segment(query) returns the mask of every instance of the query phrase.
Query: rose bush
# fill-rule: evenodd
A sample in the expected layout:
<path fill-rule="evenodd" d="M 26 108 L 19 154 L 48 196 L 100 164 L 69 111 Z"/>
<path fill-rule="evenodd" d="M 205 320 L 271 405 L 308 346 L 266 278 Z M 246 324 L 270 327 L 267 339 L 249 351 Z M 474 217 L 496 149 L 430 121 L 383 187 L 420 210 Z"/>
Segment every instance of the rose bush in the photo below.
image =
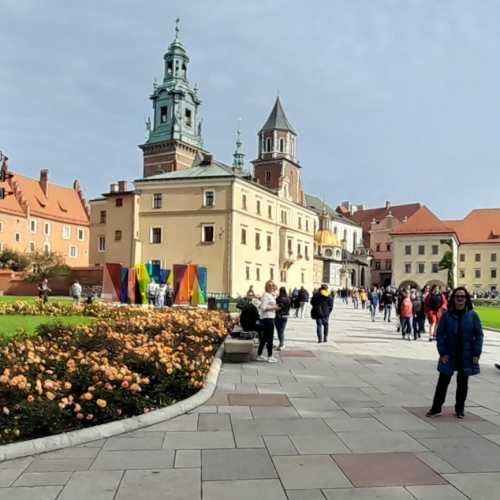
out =
<path fill-rule="evenodd" d="M 65 327 L 61 325 L 41 325 L 35 338 L 18 337 L 0 346 L 0 443 L 4 443 L 44 436 L 148 412 L 190 396 L 202 387 L 216 351 L 226 335 L 229 325 L 227 316 L 217 311 L 169 309 L 154 310 L 137 307 L 115 307 L 99 304 L 89 306 L 55 305 L 20 305 L 15 304 L 2 305 L 0 314 L 33 314 L 37 309 L 48 315 L 82 314 L 98 318 L 94 324 L 77 327 Z"/>

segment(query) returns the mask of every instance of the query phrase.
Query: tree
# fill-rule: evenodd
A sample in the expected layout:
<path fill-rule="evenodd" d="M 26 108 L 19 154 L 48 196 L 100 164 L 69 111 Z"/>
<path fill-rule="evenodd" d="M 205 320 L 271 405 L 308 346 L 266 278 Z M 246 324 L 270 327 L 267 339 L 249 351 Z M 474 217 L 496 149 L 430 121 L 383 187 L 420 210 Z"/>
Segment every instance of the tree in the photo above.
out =
<path fill-rule="evenodd" d="M 439 270 L 447 270 L 447 284 L 449 288 L 454 288 L 454 267 L 455 269 L 453 250 L 453 243 L 451 239 L 441 240 L 441 244 L 446 244 L 451 250 L 446 251 L 439 263 Z"/>
<path fill-rule="evenodd" d="M 39 282 L 45 279 L 52 279 L 58 276 L 66 275 L 70 272 L 70 268 L 65 263 L 64 259 L 60 254 L 53 252 L 37 252 L 29 253 L 29 258 L 31 263 L 28 275 L 25 280 L 32 282 Z"/>
<path fill-rule="evenodd" d="M 0 254 L 0 267 L 4 269 L 9 269 L 13 271 L 24 271 L 30 267 L 31 261 L 30 257 L 25 254 L 12 249 L 6 248 Z"/>

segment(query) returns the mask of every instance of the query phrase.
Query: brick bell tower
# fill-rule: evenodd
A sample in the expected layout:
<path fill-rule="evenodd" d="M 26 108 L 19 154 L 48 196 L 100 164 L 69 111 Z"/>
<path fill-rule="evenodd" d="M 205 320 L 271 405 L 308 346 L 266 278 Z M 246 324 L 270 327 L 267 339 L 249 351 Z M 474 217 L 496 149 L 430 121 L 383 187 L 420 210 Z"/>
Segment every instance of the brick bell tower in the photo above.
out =
<path fill-rule="evenodd" d="M 197 87 L 192 88 L 187 78 L 187 71 L 189 60 L 186 50 L 179 38 L 179 19 L 176 20 L 175 37 L 164 56 L 164 76 L 161 84 L 155 81 L 153 85 L 153 91 L 150 97 L 153 104 L 153 122 L 149 117 L 146 122 L 147 135 L 145 143 L 139 146 L 143 150 L 144 166 L 143 173 L 144 177 L 162 173 L 191 168 L 197 159 L 203 157 L 202 121 L 199 115 L 200 100 Z"/>
<path fill-rule="evenodd" d="M 258 134 L 259 141 L 258 146 L 258 158 L 253 161 L 255 181 L 273 190 L 280 196 L 304 206 L 304 194 L 301 176 L 301 168 L 296 158 L 296 143 L 297 135 L 287 118 L 278 96 L 275 104 L 266 122 Z"/>

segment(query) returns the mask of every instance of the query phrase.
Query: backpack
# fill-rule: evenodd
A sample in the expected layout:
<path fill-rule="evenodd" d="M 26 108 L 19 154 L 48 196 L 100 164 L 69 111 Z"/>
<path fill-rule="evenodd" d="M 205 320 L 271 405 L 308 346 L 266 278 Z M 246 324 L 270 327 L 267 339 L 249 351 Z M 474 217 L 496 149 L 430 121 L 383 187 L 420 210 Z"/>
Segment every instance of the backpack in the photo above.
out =
<path fill-rule="evenodd" d="M 440 294 L 432 294 L 430 298 L 430 306 L 431 310 L 436 311 L 437 311 L 441 308 L 442 304 L 442 298 Z"/>

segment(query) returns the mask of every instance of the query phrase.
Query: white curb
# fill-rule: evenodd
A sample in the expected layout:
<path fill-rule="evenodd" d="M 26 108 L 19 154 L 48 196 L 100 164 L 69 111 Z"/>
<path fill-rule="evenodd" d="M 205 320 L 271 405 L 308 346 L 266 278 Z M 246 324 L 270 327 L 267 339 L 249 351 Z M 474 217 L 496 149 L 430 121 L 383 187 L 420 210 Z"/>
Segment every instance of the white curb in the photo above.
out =
<path fill-rule="evenodd" d="M 88 442 L 110 437 L 153 425 L 173 418 L 192 410 L 206 402 L 214 393 L 222 363 L 221 359 L 224 351 L 224 343 L 222 343 L 215 356 L 207 376 L 205 386 L 191 397 L 167 407 L 152 411 L 145 414 L 87 428 L 16 443 L 0 446 L 0 462 L 11 459 L 23 457 L 78 445 Z"/>

